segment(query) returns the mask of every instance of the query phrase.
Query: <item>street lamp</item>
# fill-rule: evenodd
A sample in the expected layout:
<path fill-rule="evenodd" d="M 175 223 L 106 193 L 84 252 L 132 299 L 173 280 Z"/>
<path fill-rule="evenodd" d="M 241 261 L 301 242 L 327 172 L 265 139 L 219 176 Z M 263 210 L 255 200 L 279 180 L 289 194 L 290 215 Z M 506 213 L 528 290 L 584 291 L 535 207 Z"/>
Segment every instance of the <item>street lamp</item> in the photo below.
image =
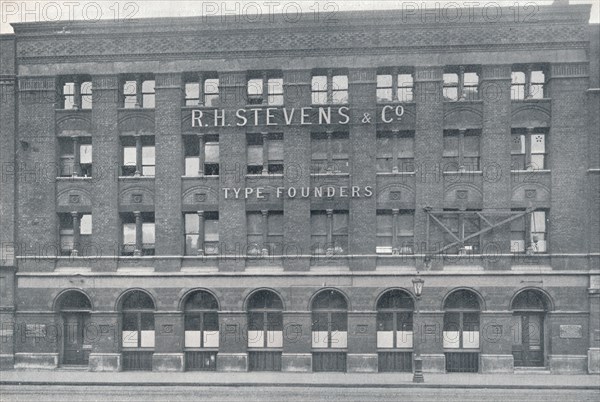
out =
<path fill-rule="evenodd" d="M 418 276 L 412 280 L 414 293 L 416 297 L 416 311 L 415 318 L 413 324 L 413 346 L 415 353 L 414 362 L 414 366 L 413 383 L 423 383 L 424 379 L 422 369 L 422 360 L 420 356 L 419 346 L 419 341 L 418 337 L 415 341 L 414 331 L 415 327 L 414 322 L 419 323 L 419 306 L 423 288 L 424 280 Z M 419 330 L 415 332 L 420 336 Z"/>

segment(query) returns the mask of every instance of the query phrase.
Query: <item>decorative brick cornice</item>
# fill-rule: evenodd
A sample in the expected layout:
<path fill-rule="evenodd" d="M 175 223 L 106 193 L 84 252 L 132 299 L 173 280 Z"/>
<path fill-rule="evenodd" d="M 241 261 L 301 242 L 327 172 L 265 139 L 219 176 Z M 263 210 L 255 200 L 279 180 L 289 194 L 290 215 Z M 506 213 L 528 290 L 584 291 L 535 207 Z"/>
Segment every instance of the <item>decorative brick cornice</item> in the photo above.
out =
<path fill-rule="evenodd" d="M 369 69 L 365 68 L 362 69 L 352 68 L 349 71 L 349 80 L 350 84 L 365 84 L 363 83 L 370 84 L 376 82 L 376 77 L 377 71 L 373 68 Z"/>
<path fill-rule="evenodd" d="M 56 89 L 55 77 L 19 77 L 18 80 L 19 87 L 19 91 L 55 91 Z"/>
<path fill-rule="evenodd" d="M 433 81 L 437 82 L 442 81 L 443 69 L 441 66 L 430 66 L 426 67 L 415 67 L 415 82 L 429 82 Z"/>
<path fill-rule="evenodd" d="M 16 81 L 16 76 L 14 75 L 0 75 L 0 85 L 15 85 Z"/>
<path fill-rule="evenodd" d="M 93 85 L 93 91 L 102 90 L 117 90 L 119 81 L 117 75 L 98 75 L 92 77 Z"/>
<path fill-rule="evenodd" d="M 181 74 L 173 73 L 161 73 L 155 75 L 156 81 L 156 89 L 181 89 L 182 76 Z"/>
<path fill-rule="evenodd" d="M 589 77 L 589 65 L 586 61 L 586 63 L 566 63 L 552 64 L 550 68 L 551 71 L 550 78 L 564 78 L 585 77 Z"/>
<path fill-rule="evenodd" d="M 481 79 L 490 81 L 491 80 L 511 80 L 511 75 L 512 69 L 511 65 L 483 65 L 481 69 Z"/>

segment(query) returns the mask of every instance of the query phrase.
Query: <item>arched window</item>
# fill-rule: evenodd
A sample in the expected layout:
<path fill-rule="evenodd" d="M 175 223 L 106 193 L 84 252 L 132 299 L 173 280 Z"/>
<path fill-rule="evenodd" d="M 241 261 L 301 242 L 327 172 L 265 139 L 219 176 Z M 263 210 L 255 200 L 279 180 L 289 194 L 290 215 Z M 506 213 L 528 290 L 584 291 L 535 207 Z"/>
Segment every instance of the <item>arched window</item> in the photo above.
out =
<path fill-rule="evenodd" d="M 184 341 L 186 365 L 186 370 L 194 370 L 211 371 L 216 370 L 216 361 L 219 344 L 219 332 L 218 303 L 214 296 L 208 292 L 200 290 L 192 293 L 187 297 L 184 307 L 184 322 L 185 330 Z"/>
<path fill-rule="evenodd" d="M 445 350 L 446 364 L 446 368 L 447 372 L 478 372 L 479 361 L 480 333 L 480 304 L 479 297 L 473 292 L 469 290 L 457 290 L 450 294 L 444 303 L 443 346 Z"/>
<path fill-rule="evenodd" d="M 267 290 L 262 290 L 253 294 L 248 302 L 248 348 L 281 348 L 283 345 L 283 305 L 281 300 L 278 295 L 271 291 Z"/>
<path fill-rule="evenodd" d="M 324 290 L 314 297 L 311 308 L 312 312 L 312 346 L 315 350 L 313 353 L 313 371 L 346 371 L 346 353 L 340 350 L 347 348 L 347 302 L 344 296 L 339 292 L 335 290 Z"/>
<path fill-rule="evenodd" d="M 378 360 L 378 367 L 380 372 L 400 372 L 404 371 L 408 372 L 412 371 L 413 324 L 413 318 L 414 302 L 410 294 L 402 290 L 396 289 L 385 292 L 379 299 L 377 303 L 377 334 Z"/>
<path fill-rule="evenodd" d="M 75 290 L 71 290 L 66 292 L 60 296 L 60 298 L 57 304 L 60 311 L 90 311 L 92 308 L 91 303 L 89 299 L 86 295 L 81 292 Z"/>
<path fill-rule="evenodd" d="M 187 298 L 184 308 L 185 312 L 185 348 L 218 348 L 219 344 L 218 304 L 213 295 L 205 291 L 196 291 Z"/>
<path fill-rule="evenodd" d="M 273 292 L 268 290 L 261 290 L 254 293 L 248 301 L 248 346 L 249 350 L 248 357 L 249 362 L 248 366 L 250 371 L 281 371 L 281 358 L 283 343 L 283 303 L 279 296 Z"/>
<path fill-rule="evenodd" d="M 474 292 L 467 290 L 458 290 L 449 295 L 446 300 L 444 306 L 445 313 L 444 318 L 444 324 L 443 345 L 445 349 L 479 349 L 479 321 L 480 305 L 478 297 Z"/>
<path fill-rule="evenodd" d="M 153 300 L 147 293 L 135 289 L 124 296 L 122 304 L 122 344 L 123 348 L 154 348 L 155 342 L 154 319 L 154 312 L 155 308 Z"/>
<path fill-rule="evenodd" d="M 514 359 L 514 365 L 518 367 L 537 367 L 544 366 L 544 327 L 545 315 L 549 308 L 550 302 L 545 294 L 538 290 L 534 289 L 526 289 L 518 293 L 513 300 L 511 306 L 513 313 L 511 329 L 512 331 L 512 351 Z"/>

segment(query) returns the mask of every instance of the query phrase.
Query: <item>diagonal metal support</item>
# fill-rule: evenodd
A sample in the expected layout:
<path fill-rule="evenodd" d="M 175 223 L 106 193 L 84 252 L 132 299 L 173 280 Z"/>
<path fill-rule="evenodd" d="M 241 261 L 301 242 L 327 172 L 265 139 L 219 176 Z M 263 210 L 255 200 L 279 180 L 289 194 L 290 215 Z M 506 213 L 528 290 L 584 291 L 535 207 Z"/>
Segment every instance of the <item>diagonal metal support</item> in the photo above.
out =
<path fill-rule="evenodd" d="M 510 217 L 499 222 L 495 224 L 493 224 L 486 219 L 483 220 L 491 226 L 485 228 L 462 239 L 460 239 L 456 236 L 436 217 L 430 211 L 426 211 L 440 226 L 454 237 L 457 241 L 454 242 L 447 245 L 431 254 L 439 254 L 448 249 L 460 244 L 464 244 L 464 242 L 473 238 L 477 237 L 490 231 L 495 228 L 502 226 L 530 213 L 534 212 L 536 208 L 528 208 L 524 211 L 515 213 L 510 213 Z M 483 219 L 480 212 L 476 212 L 474 213 Z M 466 212 L 460 212 L 464 214 Z"/>

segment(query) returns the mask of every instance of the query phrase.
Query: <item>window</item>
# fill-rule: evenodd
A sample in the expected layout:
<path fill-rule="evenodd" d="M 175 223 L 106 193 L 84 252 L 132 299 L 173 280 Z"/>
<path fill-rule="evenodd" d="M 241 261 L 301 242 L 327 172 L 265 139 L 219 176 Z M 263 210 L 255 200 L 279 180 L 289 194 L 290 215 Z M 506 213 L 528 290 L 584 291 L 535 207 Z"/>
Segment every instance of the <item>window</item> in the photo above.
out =
<path fill-rule="evenodd" d="M 155 344 L 154 317 L 154 302 L 145 292 L 139 291 L 131 291 L 125 297 L 122 304 L 122 344 L 123 348 L 154 348 Z"/>
<path fill-rule="evenodd" d="M 512 145 L 511 149 L 512 163 L 511 170 L 537 170 L 546 169 L 546 149 L 547 129 L 518 129 L 512 129 Z"/>
<path fill-rule="evenodd" d="M 124 108 L 155 108 L 155 82 L 152 75 L 136 74 L 137 75 L 126 76 L 121 79 L 122 97 L 122 104 Z"/>
<path fill-rule="evenodd" d="M 122 150 L 122 176 L 155 176 L 155 141 L 154 136 L 127 136 L 121 138 Z"/>
<path fill-rule="evenodd" d="M 480 167 L 480 130 L 444 130 L 444 135 L 443 139 L 444 143 L 443 158 L 445 172 L 454 171 L 479 171 Z"/>
<path fill-rule="evenodd" d="M 185 176 L 219 176 L 219 140 L 218 135 L 184 135 L 184 148 L 185 162 L 184 172 Z"/>
<path fill-rule="evenodd" d="M 413 348 L 413 317 L 414 303 L 412 298 L 408 293 L 401 290 L 391 290 L 382 295 L 378 301 L 377 306 L 377 347 L 381 349 L 406 348 Z"/>
<path fill-rule="evenodd" d="M 474 236 L 480 229 L 480 218 L 478 214 L 479 210 L 471 210 L 461 211 L 450 209 L 444 209 L 443 225 L 451 231 L 444 231 L 444 243 L 447 245 L 458 242 L 455 246 L 448 248 L 445 252 L 448 254 L 456 254 L 460 255 L 469 254 L 478 254 L 480 250 L 480 236 Z"/>
<path fill-rule="evenodd" d="M 219 97 L 219 79 L 217 73 L 188 73 L 184 75 L 184 102 L 185 106 L 195 106 L 214 107 L 218 105 Z"/>
<path fill-rule="evenodd" d="M 325 71 L 318 71 L 313 74 L 311 86 L 312 88 L 312 103 L 317 105 L 320 104 L 348 104 L 348 77 L 346 73 L 339 71 L 327 70 Z"/>
<path fill-rule="evenodd" d="M 349 136 L 347 132 L 328 132 L 324 133 L 311 133 L 311 173 L 349 173 Z"/>
<path fill-rule="evenodd" d="M 186 255 L 217 255 L 219 252 L 219 229 L 218 225 L 219 219 L 218 212 L 202 211 L 195 213 L 188 213 L 184 214 L 185 248 Z"/>
<path fill-rule="evenodd" d="M 480 305 L 479 300 L 476 294 L 467 290 L 458 290 L 449 295 L 444 304 L 443 343 L 444 349 L 479 349 L 479 334 L 480 326 L 479 319 Z"/>
<path fill-rule="evenodd" d="M 128 256 L 143 256 L 154 255 L 155 247 L 155 233 L 154 212 L 134 212 L 132 213 L 126 213 L 122 214 L 122 250 L 121 255 Z"/>
<path fill-rule="evenodd" d="M 312 303 L 312 345 L 313 349 L 345 349 L 347 346 L 347 302 L 343 295 L 337 291 L 333 290 L 324 290 L 315 296 Z"/>
<path fill-rule="evenodd" d="M 341 254 L 347 254 L 348 250 L 348 211 L 341 211 L 328 210 L 324 211 L 311 211 L 311 241 L 314 254 L 320 255 Z"/>
<path fill-rule="evenodd" d="M 71 213 L 63 213 L 59 214 L 59 220 L 60 226 L 59 231 L 61 256 L 76 256 L 81 255 L 83 250 L 91 244 L 92 226 L 92 218 L 91 214 L 73 212 Z"/>
<path fill-rule="evenodd" d="M 272 255 L 276 254 L 281 255 L 283 251 L 283 211 L 272 211 L 262 210 L 264 211 L 247 212 L 247 227 L 248 255 Z"/>
<path fill-rule="evenodd" d="M 413 102 L 413 95 L 414 79 L 411 70 L 392 68 L 386 69 L 380 70 L 377 76 L 377 102 Z"/>
<path fill-rule="evenodd" d="M 479 74 L 475 68 L 476 67 L 461 67 L 447 67 L 444 72 L 443 77 L 443 92 L 444 100 L 449 101 L 453 101 L 466 100 L 471 101 L 479 99 Z"/>
<path fill-rule="evenodd" d="M 69 138 L 59 138 L 60 159 L 59 163 L 60 167 L 60 177 L 92 177 L 92 142 L 91 137 L 87 136 L 78 137 L 76 136 Z"/>
<path fill-rule="evenodd" d="M 377 132 L 377 172 L 382 173 L 415 172 L 414 157 L 414 132 L 408 131 L 396 131 L 392 132 Z"/>
<path fill-rule="evenodd" d="M 252 295 L 248 302 L 248 348 L 283 348 L 283 305 L 281 300 L 278 295 L 270 291 L 264 290 L 256 292 Z"/>
<path fill-rule="evenodd" d="M 184 307 L 185 315 L 185 324 L 184 345 L 186 349 L 201 348 L 219 348 L 219 332 L 218 305 L 216 300 L 213 295 L 205 291 L 196 291 L 188 297 Z"/>
<path fill-rule="evenodd" d="M 545 68 L 541 66 L 528 65 L 526 66 L 514 66 L 511 76 L 511 100 L 537 99 L 542 99 L 547 97 L 547 84 Z"/>
<path fill-rule="evenodd" d="M 284 101 L 284 97 L 283 80 L 281 72 L 253 72 L 248 75 L 247 88 L 248 104 L 255 105 L 262 105 L 264 104 L 276 106 L 283 105 Z"/>
<path fill-rule="evenodd" d="M 414 211 L 410 210 L 402 210 L 395 209 L 391 210 L 378 210 L 376 215 L 377 231 L 377 239 L 376 254 L 412 254 L 414 246 Z"/>
<path fill-rule="evenodd" d="M 92 81 L 90 76 L 76 76 L 74 77 L 61 77 L 59 80 L 59 88 L 58 92 L 61 94 L 60 107 L 63 109 L 69 109 L 73 110 L 80 109 L 92 109 Z"/>
<path fill-rule="evenodd" d="M 511 252 L 516 253 L 543 253 L 547 252 L 547 211 L 543 210 L 537 210 L 511 221 Z"/>
<path fill-rule="evenodd" d="M 247 174 L 283 174 L 284 169 L 283 160 L 284 153 L 283 148 L 283 133 L 264 133 L 260 134 L 247 134 Z"/>

